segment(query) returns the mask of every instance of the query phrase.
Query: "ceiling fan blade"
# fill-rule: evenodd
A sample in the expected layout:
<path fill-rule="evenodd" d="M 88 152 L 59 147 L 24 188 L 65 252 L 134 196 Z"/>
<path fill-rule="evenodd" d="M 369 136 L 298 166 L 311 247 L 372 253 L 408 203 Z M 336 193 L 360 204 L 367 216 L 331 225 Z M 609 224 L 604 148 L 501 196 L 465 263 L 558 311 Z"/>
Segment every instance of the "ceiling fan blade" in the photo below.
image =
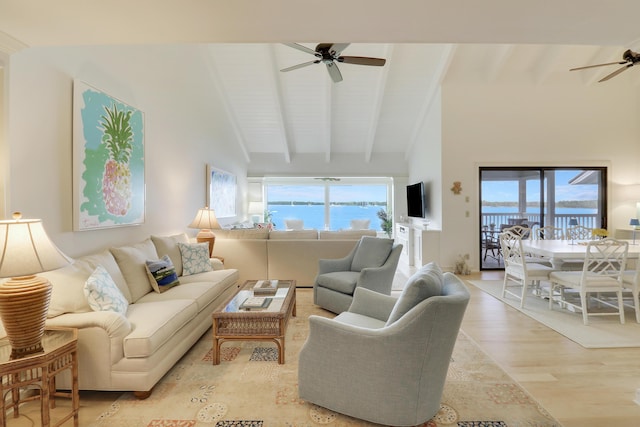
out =
<path fill-rule="evenodd" d="M 629 64 L 627 64 L 627 65 L 621 68 L 620 68 L 601 79 L 600 78 L 599 82 L 603 82 L 608 80 L 612 78 L 626 70 L 633 66 L 633 63 Z"/>
<path fill-rule="evenodd" d="M 313 50 L 302 45 L 295 43 L 284 43 L 285 45 L 304 52 L 315 56 L 316 55 L 316 51 Z"/>
<path fill-rule="evenodd" d="M 282 72 L 286 72 L 305 67 L 311 65 L 316 64 L 320 62 L 319 60 L 314 60 L 316 61 L 311 61 L 299 64 L 289 67 L 279 70 Z"/>
<path fill-rule="evenodd" d="M 340 71 L 337 66 L 338 65 L 333 62 L 329 62 L 331 63 L 326 63 L 326 66 L 330 76 L 333 81 L 333 82 L 337 83 L 342 81 L 343 79 Z"/>
<path fill-rule="evenodd" d="M 612 65 L 618 64 L 620 65 L 627 64 L 627 61 L 619 61 L 615 62 L 605 63 L 602 64 L 592 65 L 580 67 L 570 69 L 570 71 L 580 70 L 598 67 Z"/>
<path fill-rule="evenodd" d="M 329 48 L 329 52 L 331 52 L 332 53 L 334 57 L 338 57 L 351 43 L 333 43 Z"/>
<path fill-rule="evenodd" d="M 362 65 L 377 66 L 381 66 L 385 65 L 386 61 L 385 59 L 377 58 L 366 57 L 348 56 L 342 56 L 336 59 L 340 62 L 352 64 Z"/>

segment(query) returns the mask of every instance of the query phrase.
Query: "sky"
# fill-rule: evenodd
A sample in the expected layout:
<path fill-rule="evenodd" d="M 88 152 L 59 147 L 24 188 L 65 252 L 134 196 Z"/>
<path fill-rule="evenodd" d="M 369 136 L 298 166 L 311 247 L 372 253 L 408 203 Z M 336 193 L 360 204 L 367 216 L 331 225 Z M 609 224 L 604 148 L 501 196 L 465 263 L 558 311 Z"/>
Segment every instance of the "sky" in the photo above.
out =
<path fill-rule="evenodd" d="M 598 200 L 598 185 L 571 185 L 567 182 L 580 173 L 580 170 L 556 170 L 556 201 L 573 200 Z M 517 201 L 518 187 L 517 181 L 484 181 L 482 189 L 482 199 L 488 201 Z M 539 181 L 530 179 L 527 183 L 527 197 L 528 201 L 537 201 L 540 197 L 540 190 Z"/>
<path fill-rule="evenodd" d="M 372 202 L 386 202 L 387 198 L 387 189 L 385 185 L 330 185 L 331 202 L 357 202 L 361 201 Z M 289 185 L 269 185 L 267 199 L 271 201 L 291 201 L 314 202 L 324 202 L 324 184 L 318 185 L 301 186 Z"/>

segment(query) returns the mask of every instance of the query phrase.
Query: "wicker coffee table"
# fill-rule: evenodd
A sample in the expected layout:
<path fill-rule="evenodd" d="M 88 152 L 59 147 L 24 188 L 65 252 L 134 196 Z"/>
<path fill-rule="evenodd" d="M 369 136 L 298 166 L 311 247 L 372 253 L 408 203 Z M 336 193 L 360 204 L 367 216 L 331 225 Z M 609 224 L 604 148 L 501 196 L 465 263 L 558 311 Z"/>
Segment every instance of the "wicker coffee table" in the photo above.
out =
<path fill-rule="evenodd" d="M 222 305 L 212 314 L 213 322 L 213 365 L 220 364 L 220 348 L 225 341 L 270 341 L 275 342 L 278 348 L 278 362 L 283 365 L 285 358 L 285 335 L 287 322 L 291 316 L 296 316 L 296 280 L 279 280 L 276 295 L 259 295 L 272 299 L 268 307 L 248 310 L 241 307 L 248 298 L 255 297 L 252 290 L 257 281 L 250 280 L 245 282 L 236 295 Z"/>

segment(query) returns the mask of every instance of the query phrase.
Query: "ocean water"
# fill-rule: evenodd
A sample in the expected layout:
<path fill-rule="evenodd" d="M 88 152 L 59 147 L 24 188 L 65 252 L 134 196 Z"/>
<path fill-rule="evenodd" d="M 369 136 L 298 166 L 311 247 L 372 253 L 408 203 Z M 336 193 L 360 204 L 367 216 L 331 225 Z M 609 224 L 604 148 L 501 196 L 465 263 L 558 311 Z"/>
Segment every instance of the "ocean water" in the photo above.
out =
<path fill-rule="evenodd" d="M 276 229 L 284 229 L 284 219 L 304 219 L 304 228 L 312 228 L 320 230 L 325 230 L 324 209 L 324 205 L 279 205 L 269 204 L 268 209 L 273 213 L 272 218 L 272 222 L 276 224 Z M 353 219 L 370 219 L 370 224 L 369 228 L 375 230 L 381 230 L 381 222 L 376 213 L 383 207 L 379 206 L 370 206 L 332 205 L 330 208 L 330 219 L 329 230 L 335 230 L 346 229 L 350 228 L 350 221 Z"/>

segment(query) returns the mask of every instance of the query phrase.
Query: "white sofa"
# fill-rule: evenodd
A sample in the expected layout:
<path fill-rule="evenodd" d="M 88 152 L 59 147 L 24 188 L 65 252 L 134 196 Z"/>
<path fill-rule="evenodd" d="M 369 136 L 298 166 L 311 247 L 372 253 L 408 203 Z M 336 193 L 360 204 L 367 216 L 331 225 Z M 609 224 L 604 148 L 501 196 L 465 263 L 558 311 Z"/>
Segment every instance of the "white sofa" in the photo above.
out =
<path fill-rule="evenodd" d="M 183 264 L 178 243 L 189 243 L 186 234 L 165 237 L 153 236 L 140 243 L 106 250 L 76 259 L 74 263 L 61 269 L 43 273 L 54 284 L 47 325 L 78 328 L 79 386 L 81 390 L 134 391 L 139 398 L 147 397 L 153 387 L 211 326 L 211 313 L 237 289 L 238 270 L 225 268 L 219 260 L 211 259 L 212 271 L 183 275 Z M 99 264 L 105 268 L 129 304 L 125 315 L 112 311 L 93 311 L 89 305 L 83 289 L 86 281 Z M 145 267 L 145 261 L 159 258 L 169 255 L 179 277 L 179 284 L 161 293 L 154 291 Z M 70 376 L 58 378 L 58 387 L 70 387 Z"/>
<path fill-rule="evenodd" d="M 376 230 L 318 231 L 314 229 L 278 231 L 263 229 L 243 229 L 225 230 L 213 230 L 216 237 L 213 255 L 223 258 L 225 267 L 237 269 L 239 273 L 239 283 L 253 279 L 295 279 L 298 287 L 312 287 L 318 272 L 319 259 L 341 258 L 350 253 L 362 236 L 377 236 Z"/>

